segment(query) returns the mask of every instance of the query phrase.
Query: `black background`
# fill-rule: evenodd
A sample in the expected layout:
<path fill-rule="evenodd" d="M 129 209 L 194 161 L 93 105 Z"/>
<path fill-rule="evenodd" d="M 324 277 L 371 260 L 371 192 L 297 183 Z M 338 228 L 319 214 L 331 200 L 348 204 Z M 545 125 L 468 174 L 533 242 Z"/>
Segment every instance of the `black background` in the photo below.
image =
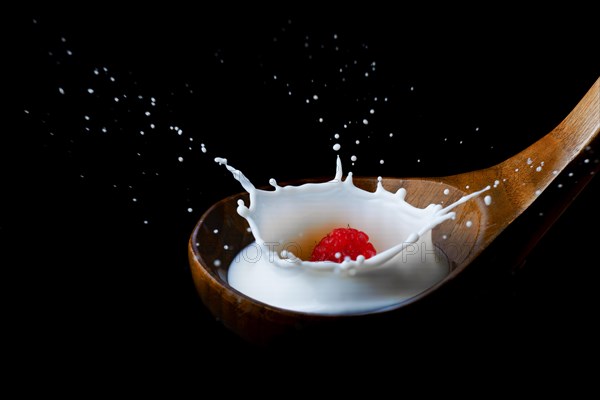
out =
<path fill-rule="evenodd" d="M 201 214 L 213 203 L 242 189 L 212 158 L 225 157 L 257 184 L 334 174 L 333 134 L 339 133 L 345 167 L 354 153 L 359 158 L 351 169 L 355 175 L 412 176 L 445 175 L 490 166 L 516 153 L 551 130 L 574 106 L 600 74 L 600 63 L 584 10 L 571 16 L 583 21 L 576 30 L 559 29 L 562 11 L 541 23 L 538 16 L 512 11 L 444 19 L 444 11 L 392 10 L 372 8 L 326 12 L 317 8 L 297 10 L 213 7 L 196 10 L 160 7 L 129 10 L 105 6 L 95 9 L 35 10 L 17 15 L 12 60 L 17 60 L 16 97 L 17 128 L 3 134 L 2 154 L 6 201 L 0 227 L 6 249 L 18 253 L 5 269 L 18 274 L 18 292 L 7 302 L 17 321 L 14 325 L 24 360 L 49 363 L 58 357 L 76 364 L 107 360 L 116 367 L 124 361 L 149 365 L 165 356 L 191 362 L 205 359 L 210 348 L 232 356 L 262 355 L 270 349 L 256 349 L 226 330 L 202 305 L 191 282 L 186 250 L 188 237 Z M 593 303 L 598 182 L 592 182 L 529 256 L 525 266 L 516 272 L 510 267 L 471 279 L 458 316 L 443 326 L 414 317 L 411 323 L 435 328 L 436 350 L 452 347 L 459 337 L 460 350 L 452 356 L 504 357 L 513 360 L 575 356 L 589 349 L 597 310 Z M 377 330 L 364 343 L 359 336 L 344 348 L 378 355 L 386 351 L 409 362 L 428 341 L 395 337 L 393 349 L 376 340 Z M 276 356 L 302 346 L 302 338 L 272 352 Z M 380 324 L 381 337 L 391 338 Z M 302 356 L 318 357 L 309 351 Z"/>

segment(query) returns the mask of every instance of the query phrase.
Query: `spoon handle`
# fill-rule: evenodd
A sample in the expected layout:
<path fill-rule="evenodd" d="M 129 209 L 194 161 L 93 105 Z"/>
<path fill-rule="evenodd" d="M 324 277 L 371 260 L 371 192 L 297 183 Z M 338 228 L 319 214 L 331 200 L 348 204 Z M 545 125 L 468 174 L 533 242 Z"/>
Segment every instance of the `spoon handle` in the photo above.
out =
<path fill-rule="evenodd" d="M 571 155 L 571 159 L 580 152 L 590 139 L 596 136 L 600 129 L 600 76 L 580 101 L 569 114 L 549 135 L 565 145 L 565 149 Z"/>
<path fill-rule="evenodd" d="M 559 125 L 539 140 L 515 155 L 492 167 L 476 171 L 445 177 L 443 181 L 459 187 L 489 184 L 493 186 L 489 193 L 493 199 L 495 207 L 487 207 L 486 214 L 491 218 L 490 223 L 496 224 L 502 230 L 531 205 L 542 192 L 562 173 L 571 169 L 578 163 L 589 163 L 589 175 L 593 175 L 598 168 L 598 162 L 592 159 L 593 149 L 592 145 L 600 131 L 600 78 L 598 78 L 581 100 Z M 581 189 L 590 180 L 580 179 Z"/>
<path fill-rule="evenodd" d="M 519 153 L 493 168 L 498 177 L 511 203 L 510 209 L 502 216 L 503 220 L 513 220 L 532 204 L 539 195 L 564 171 L 572 168 L 568 167 L 580 157 L 586 157 L 586 153 L 591 153 L 592 143 L 600 131 L 600 77 L 574 108 L 560 124 L 546 135 Z"/>
<path fill-rule="evenodd" d="M 579 155 L 589 146 L 600 130 L 600 77 L 575 107 L 559 125 L 549 133 L 538 141 L 515 156 L 505 161 L 499 166 L 505 174 L 509 175 L 514 169 L 526 166 L 522 164 L 525 159 L 526 164 L 533 163 L 525 167 L 522 181 L 528 182 L 536 190 L 544 190 L 561 171 Z M 531 202 L 520 203 L 525 209 Z M 548 173 L 540 173 L 546 169 Z M 515 180 L 510 181 L 519 184 Z"/>

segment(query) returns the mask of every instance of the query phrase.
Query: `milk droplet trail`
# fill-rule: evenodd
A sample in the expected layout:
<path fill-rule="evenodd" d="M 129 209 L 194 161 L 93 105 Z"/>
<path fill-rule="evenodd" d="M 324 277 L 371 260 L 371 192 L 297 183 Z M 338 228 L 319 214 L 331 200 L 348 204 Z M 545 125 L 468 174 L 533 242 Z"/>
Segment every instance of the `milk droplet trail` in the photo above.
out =
<path fill-rule="evenodd" d="M 141 82 L 136 71 L 126 71 L 117 64 L 110 68 L 95 54 L 87 53 L 88 59 L 79 59 L 87 52 L 78 50 L 68 38 L 63 36 L 59 46 L 61 51 L 48 51 L 45 56 L 57 65 L 48 76 L 51 89 L 53 78 L 57 105 L 49 103 L 37 107 L 36 112 L 30 115 L 31 122 L 43 115 L 48 137 L 57 139 L 46 144 L 47 151 L 62 152 L 81 161 L 73 171 L 73 176 L 78 178 L 82 185 L 105 185 L 107 190 L 123 199 L 122 206 L 133 211 L 130 215 L 144 225 L 148 225 L 149 214 L 164 214 L 156 197 L 166 180 L 184 160 L 192 166 L 207 151 L 204 143 L 198 148 L 167 139 L 167 126 L 178 126 L 177 135 L 189 142 L 199 138 L 198 132 L 186 132 L 181 123 L 172 123 L 177 114 L 176 103 L 192 93 L 192 87 L 187 83 L 170 89 L 170 93 L 162 95 L 149 93 L 156 89 L 151 82 Z M 110 149 L 110 154 L 106 153 L 104 158 L 98 156 L 103 149 Z M 193 198 L 186 196 L 185 203 L 191 203 Z M 71 80 L 65 81 L 64 76 L 74 76 Z M 51 93 L 41 95 L 52 99 Z M 81 121 L 79 125 L 67 121 Z M 181 86 L 185 87 L 186 93 L 182 92 Z"/>

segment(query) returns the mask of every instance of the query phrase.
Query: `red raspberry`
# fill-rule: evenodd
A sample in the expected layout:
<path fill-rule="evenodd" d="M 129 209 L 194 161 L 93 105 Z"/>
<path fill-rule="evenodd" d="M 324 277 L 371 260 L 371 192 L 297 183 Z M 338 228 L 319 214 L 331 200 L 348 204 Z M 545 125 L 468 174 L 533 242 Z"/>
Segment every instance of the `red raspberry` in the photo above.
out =
<path fill-rule="evenodd" d="M 314 248 L 309 261 L 329 261 L 341 263 L 347 256 L 352 260 L 356 260 L 359 255 L 363 255 L 367 259 L 375 255 L 376 251 L 374 247 L 369 241 L 368 235 L 363 232 L 353 228 L 336 228 L 323 238 Z"/>

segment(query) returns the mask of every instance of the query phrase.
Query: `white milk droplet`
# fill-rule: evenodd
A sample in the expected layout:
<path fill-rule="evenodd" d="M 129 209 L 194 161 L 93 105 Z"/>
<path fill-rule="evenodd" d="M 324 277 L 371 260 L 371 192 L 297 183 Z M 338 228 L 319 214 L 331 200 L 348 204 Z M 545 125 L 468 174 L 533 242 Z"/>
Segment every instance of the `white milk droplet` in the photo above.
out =
<path fill-rule="evenodd" d="M 366 119 L 362 119 L 364 120 L 362 121 L 364 125 L 368 125 L 369 123 L 370 122 Z"/>
<path fill-rule="evenodd" d="M 183 157 L 178 157 L 178 161 L 181 162 L 183 162 Z"/>
<path fill-rule="evenodd" d="M 357 156 L 353 155 L 351 157 L 351 161 L 353 161 L 353 162 L 357 161 Z"/>
<path fill-rule="evenodd" d="M 333 145 L 333 150 L 336 151 L 340 150 L 341 146 L 339 143 L 337 143 Z"/>
<path fill-rule="evenodd" d="M 217 267 L 219 267 L 221 265 L 221 261 L 219 259 L 215 259 L 213 262 L 213 265 Z"/>
<path fill-rule="evenodd" d="M 489 206 L 491 204 L 492 200 L 491 196 L 490 195 L 486 195 L 484 198 L 484 203 Z"/>
<path fill-rule="evenodd" d="M 384 164 L 384 160 L 382 158 L 379 162 L 380 164 Z"/>
<path fill-rule="evenodd" d="M 87 91 L 89 94 L 93 94 L 94 92 L 95 91 L 91 88 L 88 88 Z"/>
<path fill-rule="evenodd" d="M 467 227 L 471 227 L 472 226 L 472 222 L 473 221 L 470 220 L 466 221 L 466 225 Z"/>
<path fill-rule="evenodd" d="M 214 229 L 213 232 L 214 234 L 218 234 L 219 232 L 219 230 L 218 229 Z"/>
<path fill-rule="evenodd" d="M 443 193 L 446 195 L 448 195 L 450 192 L 448 188 L 447 188 L 445 189 L 444 189 Z"/>
<path fill-rule="evenodd" d="M 188 210 L 187 211 L 190 213 L 194 210 L 190 207 L 186 209 Z"/>

